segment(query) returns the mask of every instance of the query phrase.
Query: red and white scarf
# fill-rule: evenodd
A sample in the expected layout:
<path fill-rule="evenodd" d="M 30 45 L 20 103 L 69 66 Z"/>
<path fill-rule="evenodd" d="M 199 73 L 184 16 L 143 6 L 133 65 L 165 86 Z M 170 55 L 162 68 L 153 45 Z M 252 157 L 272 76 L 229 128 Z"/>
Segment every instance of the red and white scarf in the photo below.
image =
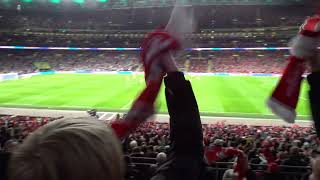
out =
<path fill-rule="evenodd" d="M 144 68 L 146 84 L 145 88 L 134 102 L 125 118 L 125 119 L 117 121 L 112 122 L 111 126 L 119 138 L 122 139 L 124 138 L 137 128 L 140 124 L 146 121 L 149 117 L 153 115 L 155 111 L 154 104 L 160 89 L 162 82 L 164 74 L 163 68 L 161 66 L 160 62 L 162 57 L 169 53 L 169 51 L 177 50 L 181 47 L 179 42 L 165 31 L 158 30 L 148 34 L 142 45 L 141 57 Z"/>
<path fill-rule="evenodd" d="M 288 60 L 290 60 L 278 84 L 272 94 L 267 103 L 272 112 L 287 122 L 294 123 L 296 116 L 296 109 L 300 93 L 301 84 L 303 79 L 303 75 L 306 69 L 306 62 L 308 58 L 312 57 L 317 49 L 317 43 L 319 42 L 320 30 L 320 16 L 315 16 L 307 19 L 301 27 L 299 34 L 292 42 L 291 55 Z"/>

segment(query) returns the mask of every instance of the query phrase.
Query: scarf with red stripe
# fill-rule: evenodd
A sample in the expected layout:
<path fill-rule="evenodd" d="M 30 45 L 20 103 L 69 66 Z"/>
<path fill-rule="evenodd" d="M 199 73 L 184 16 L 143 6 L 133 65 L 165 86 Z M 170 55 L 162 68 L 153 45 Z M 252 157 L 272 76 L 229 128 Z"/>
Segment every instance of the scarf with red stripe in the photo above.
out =
<path fill-rule="evenodd" d="M 301 84 L 303 79 L 303 75 L 306 69 L 306 60 L 314 54 L 317 47 L 318 38 L 320 34 L 318 30 L 320 22 L 320 16 L 316 16 L 311 18 L 308 18 L 302 26 L 298 36 L 293 40 L 291 51 L 290 50 L 291 55 L 288 60 L 289 62 L 283 73 L 282 77 L 267 102 L 268 107 L 272 110 L 272 112 L 287 122 L 294 123 L 296 116 L 296 109 L 300 92 Z"/>
<path fill-rule="evenodd" d="M 122 120 L 112 122 L 111 126 L 119 138 L 122 139 L 129 135 L 133 131 L 142 123 L 146 121 L 150 117 L 154 114 L 155 110 L 154 104 L 160 89 L 163 80 L 164 72 L 160 62 L 162 57 L 168 53 L 173 50 L 177 50 L 180 48 L 180 44 L 178 41 L 165 31 L 158 30 L 148 34 L 142 45 L 141 57 L 144 68 L 145 75 L 146 87 L 145 88 L 134 102 L 125 118 Z"/>
<path fill-rule="evenodd" d="M 246 178 L 248 169 L 248 162 L 247 158 L 243 152 L 239 150 L 232 148 L 228 148 L 223 151 L 225 157 L 237 157 L 237 162 L 235 163 L 234 170 L 237 174 L 237 178 L 238 180 L 242 180 Z"/>

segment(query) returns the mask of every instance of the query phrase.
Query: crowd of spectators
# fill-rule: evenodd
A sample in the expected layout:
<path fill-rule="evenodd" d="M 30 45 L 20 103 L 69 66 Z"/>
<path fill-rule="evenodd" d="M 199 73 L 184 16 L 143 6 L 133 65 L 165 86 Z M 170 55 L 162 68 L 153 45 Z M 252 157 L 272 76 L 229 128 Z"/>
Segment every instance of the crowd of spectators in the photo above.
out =
<path fill-rule="evenodd" d="M 29 46 L 52 47 L 88 47 L 92 48 L 101 47 L 139 47 L 140 39 L 145 36 L 133 37 L 125 37 L 124 35 L 120 37 L 110 36 L 102 34 L 102 36 L 93 34 L 70 34 L 66 33 L 58 35 L 52 34 L 43 33 L 42 35 L 26 34 L 21 34 L 3 33 L 0 37 L 0 45 L 5 46 L 11 45 L 20 46 Z"/>
<path fill-rule="evenodd" d="M 104 47 L 113 48 L 117 47 L 128 48 L 136 48 L 141 46 L 141 43 L 147 31 L 113 31 L 104 33 L 82 32 L 48 32 L 44 31 L 38 32 L 31 32 L 27 31 L 19 32 L 1 32 L 0 41 L 0 46 L 21 46 L 54 47 L 75 47 L 106 48 Z M 260 31 L 250 30 L 246 32 L 228 31 L 205 31 L 186 35 L 185 37 L 190 43 L 189 47 L 222 47 L 226 48 L 249 47 L 287 47 L 291 38 L 297 31 L 298 27 L 286 31 L 276 30 L 265 30 L 262 35 Z"/>
<path fill-rule="evenodd" d="M 35 130 L 41 126 L 55 120 L 63 118 L 61 117 L 57 118 L 45 117 L 36 117 L 24 116 L 4 115 L 0 115 L 0 141 L 1 149 L 6 149 L 6 144 L 9 140 L 19 143 L 17 142 L 22 142 L 23 139 Z"/>
<path fill-rule="evenodd" d="M 248 156 L 249 164 L 252 164 L 251 169 L 258 171 L 263 171 L 264 173 L 257 174 L 261 177 L 282 171 L 285 172 L 299 172 L 301 176 L 305 175 L 304 178 L 308 178 L 308 166 L 310 166 L 310 158 L 320 153 L 318 148 L 319 142 L 317 139 L 313 128 L 296 126 L 290 127 L 272 127 L 237 125 L 227 125 L 222 122 L 214 124 L 203 124 L 202 126 L 204 135 L 205 155 L 208 164 L 213 167 L 217 166 L 216 162 L 234 162 L 233 158 L 224 157 L 222 149 L 231 148 L 239 149 L 245 152 Z M 135 160 L 139 157 L 148 158 L 155 158 L 158 160 L 159 153 L 167 154 L 170 149 L 169 128 L 169 124 L 164 124 L 152 122 L 148 122 L 141 126 L 138 130 L 131 134 L 124 144 L 124 152 Z M 299 169 L 291 166 L 297 166 L 301 168 Z M 215 176 L 221 176 L 221 173 Z M 223 168 L 226 168 L 226 163 Z"/>
<path fill-rule="evenodd" d="M 171 120 L 170 124 L 151 121 L 143 124 L 122 141 L 122 147 L 126 164 L 126 180 L 149 180 L 158 168 L 168 162 L 174 164 L 170 167 L 177 174 L 182 175 L 180 166 L 191 166 L 211 167 L 208 171 L 213 180 L 228 179 L 225 170 L 230 169 L 233 163 L 239 159 L 248 159 L 249 165 L 249 170 L 245 176 L 250 178 L 250 172 L 258 179 L 280 179 L 291 177 L 290 173 L 294 173 L 292 179 L 307 179 L 310 174 L 311 158 L 320 154 L 319 141 L 313 128 L 296 126 L 286 127 L 274 127 L 239 125 L 228 125 L 222 122 L 214 124 L 201 124 L 196 101 L 190 83 L 184 80 L 183 74 L 177 71 L 168 72 L 165 82 L 167 103 Z M 20 150 L 13 153 L 8 167 L 16 167 L 13 172 L 10 168 L 11 177 L 23 175 L 27 179 L 35 175 L 30 172 L 40 167 L 41 172 L 35 172 L 36 176 L 40 177 L 47 173 L 57 177 L 68 176 L 72 179 L 87 179 L 91 177 L 76 177 L 71 171 L 78 171 L 76 167 L 84 164 L 67 164 L 65 160 L 81 156 L 69 154 L 74 151 L 78 153 L 84 151 L 89 157 L 85 161 L 99 163 L 101 169 L 88 168 L 89 175 L 96 175 L 107 178 L 116 179 L 121 176 L 121 168 L 117 140 L 112 131 L 102 127 L 98 123 L 85 118 L 81 120 L 74 119 L 57 122 L 60 118 L 15 116 L 1 115 L 0 120 L 0 145 L 1 151 L 0 158 L 2 163 L 8 161 L 8 154 L 20 145 Z M 138 53 L 101 52 L 97 51 L 62 51 L 48 50 L 44 51 L 6 50 L 0 52 L 0 73 L 17 72 L 21 74 L 46 70 L 69 71 L 85 70 L 92 71 L 141 71 Z M 0 15 L 0 22 L 7 26 L 2 29 L 32 30 L 44 28 L 46 30 L 84 30 L 93 31 L 119 28 L 134 29 L 142 27 L 146 29 L 153 29 L 160 24 L 168 21 L 170 10 L 162 17 L 159 10 L 135 11 L 133 15 L 131 10 L 122 13 L 110 11 L 111 15 L 97 16 L 86 14 L 45 14 L 41 16 L 22 11 L 18 14 Z M 281 73 L 286 63 L 287 52 L 281 51 L 256 51 L 246 52 L 240 51 L 214 52 L 210 53 L 198 51 L 177 57 L 177 66 L 187 72 L 263 73 Z M 304 13 L 300 7 L 290 7 L 286 10 L 291 13 L 282 13 L 283 7 L 259 7 L 255 8 L 241 7 L 221 7 L 204 11 L 206 7 L 195 8 L 198 21 L 200 27 L 235 28 L 282 26 L 280 27 L 296 26 L 304 17 Z M 57 41 L 46 38 L 33 39 L 23 38 L 28 46 L 44 40 L 44 46 L 66 41 L 66 47 L 78 43 L 92 45 L 92 42 L 81 41 L 77 38 L 65 38 L 67 35 Z M 15 37 L 10 38 L 4 37 L 0 45 L 9 45 L 18 41 Z M 197 168 L 190 168 L 193 172 L 183 172 L 186 174 L 195 175 L 200 172 L 205 172 Z M 30 153 L 37 145 L 44 147 L 45 151 L 38 151 Z M 231 156 L 226 155 L 229 149 L 237 151 L 238 155 Z M 50 155 L 52 151 L 61 152 L 61 158 Z M 191 151 L 182 148 L 189 142 L 195 146 L 190 147 Z M 58 131 L 69 133 L 72 137 L 65 138 Z M 91 145 L 98 145 L 102 146 L 109 151 L 100 156 L 103 148 Z M 34 160 L 36 168 L 25 169 Z M 101 39 L 95 43 L 109 44 L 108 40 Z M 1 176 L 7 171 L 0 164 Z M 45 124 L 55 121 L 45 128 L 41 129 Z M 204 157 L 202 157 L 202 144 L 204 145 Z M 188 159 L 190 154 L 199 156 Z M 176 160 L 169 162 L 169 155 Z M 118 115 L 116 118 L 120 123 L 122 118 Z M 89 142 L 81 147 L 74 146 L 83 144 Z M 190 159 L 196 162 L 190 165 Z M 30 158 L 23 162 L 23 157 Z M 172 153 L 175 146 L 176 155 Z M 131 17 L 139 17 L 139 21 Z M 55 141 L 49 141 L 52 136 Z M 201 164 L 197 161 L 200 156 Z M 171 144 L 172 139 L 177 141 Z M 300 16 L 295 16 L 298 11 Z M 201 158 L 205 159 L 204 165 Z M 172 131 L 173 127 L 178 131 Z M 56 158 L 53 162 L 50 158 Z M 38 129 L 37 133 L 32 133 Z M 189 163 L 184 165 L 184 161 Z"/>
<path fill-rule="evenodd" d="M 232 163 L 235 159 L 224 156 L 223 149 L 233 148 L 241 150 L 246 153 L 251 169 L 256 173 L 257 177 L 263 178 L 273 176 L 281 177 L 281 173 L 288 172 L 294 173 L 295 178 L 307 179 L 310 172 L 310 158 L 315 156 L 320 153 L 319 142 L 316 137 L 314 129 L 310 127 L 300 127 L 296 125 L 289 127 L 282 127 L 276 126 L 272 127 L 262 126 L 236 125 L 228 125 L 223 122 L 218 122 L 214 124 L 202 124 L 204 138 L 205 156 L 206 163 L 212 167 L 215 179 L 221 179 L 225 170 L 231 167 L 228 162 Z M 143 124 L 123 141 L 122 145 L 127 165 L 126 180 L 146 180 L 150 178 L 157 168 L 166 160 L 170 150 L 170 124 L 151 121 Z M 1 136 L 1 151 L 12 151 L 26 136 L 45 124 L 61 118 L 37 117 L 0 115 Z M 116 119 L 122 118 L 119 114 Z"/>
<path fill-rule="evenodd" d="M 120 10 L 89 12 L 65 12 L 67 13 L 22 11 L 18 13 L 14 11 L 4 11 L 0 13 L 1 34 L 0 39 L 0 45 L 6 46 L 10 45 L 15 46 L 50 46 L 93 47 L 139 47 L 141 41 L 144 37 L 145 33 L 156 28 L 160 25 L 165 25 L 169 18 L 171 10 L 169 7 L 164 9 L 144 9 L 139 11 L 133 10 Z M 310 12 L 309 8 L 292 6 L 286 7 L 271 7 L 265 6 L 256 8 L 241 6 L 221 6 L 212 8 L 198 7 L 194 9 L 199 29 L 193 34 L 186 37 L 192 40 L 192 47 L 234 47 L 287 46 L 289 38 L 293 36 L 292 31 L 296 32 L 300 23 Z M 245 31 L 240 28 L 250 28 Z M 285 14 L 282 8 L 286 8 Z M 148 18 L 140 18 L 147 15 Z M 276 33 L 271 36 L 271 32 Z M 278 29 L 269 29 L 276 27 Z"/>
<path fill-rule="evenodd" d="M 265 52 L 261 51 L 253 51 L 251 52 L 239 52 L 241 53 L 233 52 L 224 52 L 219 55 L 220 53 L 211 55 L 212 63 L 211 68 L 212 66 L 211 72 L 225 72 L 238 73 L 236 72 L 245 73 L 273 73 L 277 74 L 281 73 L 287 64 L 286 60 L 287 56 L 286 52 L 276 51 L 272 52 L 266 51 Z"/>
<path fill-rule="evenodd" d="M 133 8 L 123 9 L 116 9 L 101 11 L 76 11 L 69 10 L 63 13 L 54 11 L 53 8 L 44 9 L 37 9 L 33 11 L 23 10 L 22 6 L 22 11 L 4 10 L 0 14 L 0 22 L 6 25 L 0 28 L 27 28 L 32 29 L 36 28 L 59 29 L 76 29 L 97 30 L 120 29 L 153 29 L 157 26 L 167 24 L 172 8 L 147 8 L 137 10 Z M 254 27 L 287 26 L 298 26 L 301 21 L 312 11 L 312 8 L 303 6 L 197 6 L 192 8 L 192 12 L 193 10 L 198 24 L 201 29 L 220 28 L 241 28 Z M 146 16 L 148 18 L 141 18 Z"/>
<path fill-rule="evenodd" d="M 68 51 L 11 51 L 7 52 L 1 52 L 0 59 L 0 72 L 3 73 L 15 72 L 22 73 L 28 73 L 35 72 L 41 70 L 41 67 L 37 67 L 36 64 L 37 62 L 46 63 L 50 70 L 63 71 L 83 70 L 94 71 L 134 71 L 139 67 L 138 60 L 138 56 L 135 54 L 124 54 L 109 52 L 104 52 L 92 51 L 88 52 Z"/>
<path fill-rule="evenodd" d="M 35 72 L 41 70 L 41 67 L 36 66 L 37 63 L 47 63 L 49 70 L 64 71 L 75 71 L 79 70 L 98 71 L 143 71 L 139 63 L 139 52 L 125 52 L 125 53 L 118 51 L 114 52 L 106 51 L 64 51 L 52 50 L 48 51 L 14 50 L 0 52 L 0 73 L 4 73 L 17 72 L 21 74 Z M 183 71 L 190 72 L 206 73 L 211 72 L 244 73 L 281 73 L 286 63 L 286 51 L 267 51 L 235 52 L 227 51 L 225 52 L 199 52 L 201 53 L 194 52 L 181 56 L 177 57 L 177 64 Z"/>

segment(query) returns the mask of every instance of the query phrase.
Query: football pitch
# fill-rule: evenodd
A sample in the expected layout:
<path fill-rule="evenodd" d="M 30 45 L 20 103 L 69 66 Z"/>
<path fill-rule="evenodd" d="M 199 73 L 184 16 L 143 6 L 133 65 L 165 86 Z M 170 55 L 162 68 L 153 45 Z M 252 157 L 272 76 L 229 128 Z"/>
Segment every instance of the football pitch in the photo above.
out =
<path fill-rule="evenodd" d="M 0 106 L 5 107 L 28 107 L 45 108 L 68 109 L 90 109 L 95 108 L 102 111 L 122 112 L 128 110 L 132 102 L 139 93 L 144 88 L 144 80 L 143 75 L 87 74 L 56 74 L 54 75 L 44 75 L 34 76 L 30 78 L 0 82 Z M 267 98 L 278 81 L 277 77 L 215 76 L 186 76 L 191 82 L 197 99 L 201 115 L 218 116 L 246 117 L 269 118 L 274 117 L 265 104 Z M 309 119 L 309 114 L 307 94 L 308 88 L 306 83 L 304 83 L 297 108 L 299 119 Z M 157 108 L 159 113 L 166 113 L 167 109 L 164 96 L 163 87 L 157 101 Z"/>

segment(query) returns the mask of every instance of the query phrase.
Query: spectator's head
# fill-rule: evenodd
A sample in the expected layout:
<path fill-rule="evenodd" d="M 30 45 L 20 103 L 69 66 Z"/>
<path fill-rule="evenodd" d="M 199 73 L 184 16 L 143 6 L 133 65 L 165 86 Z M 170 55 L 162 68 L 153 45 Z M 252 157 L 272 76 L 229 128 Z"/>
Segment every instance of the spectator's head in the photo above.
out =
<path fill-rule="evenodd" d="M 222 180 L 234 180 L 238 179 L 238 177 L 236 173 L 235 173 L 233 169 L 229 169 L 224 172 Z"/>
<path fill-rule="evenodd" d="M 157 154 L 156 159 L 157 163 L 160 164 L 161 164 L 166 161 L 167 157 L 167 155 L 163 152 L 161 152 Z"/>
<path fill-rule="evenodd" d="M 305 151 L 306 150 L 310 148 L 310 143 L 308 142 L 304 142 L 302 147 Z"/>
<path fill-rule="evenodd" d="M 300 147 L 301 145 L 301 141 L 299 140 L 294 140 L 292 144 L 293 146 Z"/>
<path fill-rule="evenodd" d="M 165 153 L 169 153 L 170 151 L 170 145 L 167 145 L 164 147 Z"/>
<path fill-rule="evenodd" d="M 131 141 L 129 145 L 131 149 L 133 149 L 137 147 L 138 145 L 137 141 L 133 140 L 134 141 Z"/>
<path fill-rule="evenodd" d="M 280 161 L 281 160 L 285 159 L 286 155 L 283 151 L 281 151 L 277 153 L 277 157 Z"/>
<path fill-rule="evenodd" d="M 22 144 L 13 152 L 12 157 L 9 163 L 9 179 L 40 180 L 46 179 L 57 180 L 86 180 L 90 179 L 101 180 L 122 180 L 124 173 L 124 165 L 120 142 L 113 133 L 113 131 L 95 119 L 85 118 L 76 118 L 70 119 L 57 120 L 46 125 L 40 128 L 28 136 Z"/>
<path fill-rule="evenodd" d="M 290 155 L 299 155 L 300 151 L 300 149 L 299 148 L 294 146 L 295 147 L 291 147 L 290 150 Z"/>
<path fill-rule="evenodd" d="M 142 153 L 141 148 L 140 147 L 136 147 L 132 149 L 132 153 L 138 153 L 138 154 Z"/>
<path fill-rule="evenodd" d="M 224 142 L 224 141 L 220 139 L 216 139 L 215 141 L 214 139 L 213 145 L 216 146 L 223 146 Z"/>
<path fill-rule="evenodd" d="M 120 114 L 118 112 L 116 115 L 116 120 L 119 120 L 120 118 Z"/>

